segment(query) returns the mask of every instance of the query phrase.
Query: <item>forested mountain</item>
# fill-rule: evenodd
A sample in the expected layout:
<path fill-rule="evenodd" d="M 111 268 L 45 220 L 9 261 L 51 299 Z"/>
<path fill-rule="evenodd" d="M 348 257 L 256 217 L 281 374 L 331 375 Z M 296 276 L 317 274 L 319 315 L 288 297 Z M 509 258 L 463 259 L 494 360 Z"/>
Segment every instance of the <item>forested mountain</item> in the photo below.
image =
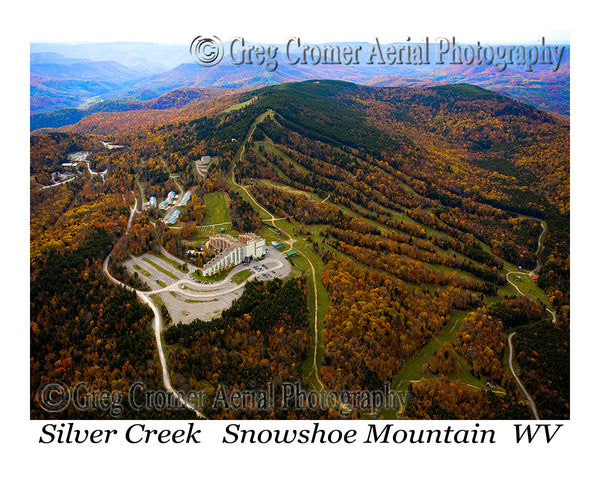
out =
<path fill-rule="evenodd" d="M 432 42 L 429 63 L 410 62 L 383 64 L 371 54 L 378 51 L 374 44 L 336 43 L 331 46 L 360 48 L 359 64 L 334 64 L 323 61 L 301 61 L 301 48 L 291 50 L 290 59 L 286 59 L 287 45 L 277 45 L 279 53 L 276 67 L 269 61 L 261 63 L 256 59 L 250 63 L 234 64 L 230 42 L 224 42 L 224 59 L 217 65 L 207 69 L 194 63 L 187 45 L 169 45 L 117 42 L 113 44 L 31 44 L 30 114 L 52 113 L 51 117 L 39 116 L 32 120 L 32 128 L 53 127 L 72 124 L 83 118 L 85 109 L 101 101 L 115 100 L 137 102 L 156 98 L 174 89 L 191 88 L 251 88 L 312 79 L 343 79 L 354 83 L 378 86 L 431 86 L 439 84 L 470 83 L 498 92 L 546 111 L 569 116 L 570 66 L 570 48 L 566 45 L 559 69 L 555 70 L 553 65 L 536 65 L 530 72 L 523 66 L 511 65 L 501 72 L 494 63 L 455 65 L 450 64 L 438 65 L 436 52 L 440 48 Z M 234 53 L 236 63 L 241 62 L 241 53 Z M 53 112 L 64 108 L 75 109 L 80 111 Z M 392 44 L 390 48 L 406 48 L 400 44 Z"/>
<path fill-rule="evenodd" d="M 116 243 L 116 260 L 163 246 L 172 254 L 181 255 L 206 215 L 205 193 L 226 192 L 231 223 L 271 239 L 285 231 L 300 255 L 292 260 L 292 278 L 285 282 L 248 286 L 243 297 L 220 320 L 171 326 L 165 332 L 172 378 L 183 388 L 205 388 L 213 393 L 220 383 L 241 389 L 293 380 L 309 390 L 378 390 L 389 384 L 395 389 L 414 393 L 405 415 L 411 418 L 528 418 L 527 408 L 506 363 L 507 331 L 517 327 L 517 337 L 535 335 L 518 343 L 527 388 L 543 402 L 545 418 L 569 417 L 568 371 L 544 381 L 544 370 L 564 359 L 569 343 L 569 121 L 477 86 L 463 84 L 413 88 L 363 86 L 341 81 L 316 80 L 269 86 L 197 103 L 197 107 L 213 102 L 194 117 L 178 115 L 158 121 L 134 121 L 143 110 L 91 115 L 65 132 L 35 134 L 31 136 L 32 214 L 32 391 L 39 379 L 68 381 L 99 375 L 92 367 L 98 361 L 115 380 L 126 370 L 128 381 L 153 376 L 152 344 L 132 340 L 148 333 L 148 312 L 138 304 L 129 318 L 111 304 L 113 297 L 126 294 L 102 283 L 101 262 Z M 183 210 L 179 228 L 168 228 L 145 212 L 139 213 L 128 237 L 120 243 L 132 198 L 179 187 L 193 189 L 196 200 Z M 74 181 L 46 189 L 52 172 L 75 150 L 90 150 L 93 170 L 108 172 L 105 179 L 81 172 Z M 312 412 L 299 408 L 274 412 L 209 410 L 214 418 L 335 418 L 341 414 L 327 410 Z M 204 175 L 199 175 L 194 162 L 205 154 L 219 158 Z M 49 284 L 50 273 L 77 271 L 70 283 Z M 515 272 L 527 278 L 527 295 L 519 295 L 515 284 Z M 67 305 L 72 290 L 85 292 L 82 305 Z M 75 330 L 82 343 L 65 344 L 62 332 Z M 91 318 L 87 305 L 101 305 L 106 315 Z M 99 140 L 117 142 L 126 148 L 108 152 Z M 563 349 L 538 349 L 546 338 Z M 95 281 L 102 298 L 85 287 Z"/>
<path fill-rule="evenodd" d="M 56 53 L 32 53 L 30 63 L 30 113 L 45 112 L 66 107 L 78 107 L 88 99 L 102 97 L 115 98 L 123 88 L 131 87 L 139 80 L 144 77 L 145 73 L 126 67 L 115 61 L 92 61 L 86 58 L 72 58 Z"/>
<path fill-rule="evenodd" d="M 30 120 L 30 127 L 31 131 L 43 128 L 54 128 L 77 123 L 86 117 L 98 113 L 126 112 L 144 110 L 157 110 L 162 111 L 172 109 L 178 110 L 187 105 L 200 102 L 204 100 L 225 95 L 234 91 L 230 89 L 196 88 L 183 88 L 172 90 L 161 96 L 147 100 L 129 100 L 125 99 L 100 101 L 85 109 L 71 108 L 64 108 L 31 115 Z"/>

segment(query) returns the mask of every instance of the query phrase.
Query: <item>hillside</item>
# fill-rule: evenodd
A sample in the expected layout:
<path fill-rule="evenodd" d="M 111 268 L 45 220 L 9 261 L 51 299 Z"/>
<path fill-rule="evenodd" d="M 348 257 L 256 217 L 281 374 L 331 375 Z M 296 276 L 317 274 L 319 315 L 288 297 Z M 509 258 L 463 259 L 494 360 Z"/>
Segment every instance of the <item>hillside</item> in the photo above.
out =
<path fill-rule="evenodd" d="M 226 95 L 234 90 L 224 89 L 202 88 L 183 88 L 173 90 L 156 98 L 142 101 L 138 100 L 106 100 L 95 103 L 86 109 L 70 108 L 58 109 L 48 112 L 32 114 L 30 118 L 30 131 L 45 128 L 56 128 L 77 123 L 87 117 L 96 113 L 118 113 L 144 110 L 151 111 L 179 110 L 187 105 L 201 102 L 205 100 Z"/>
<path fill-rule="evenodd" d="M 537 72 L 521 72 L 509 71 L 499 72 L 489 68 L 473 67 L 475 66 L 466 67 L 462 65 L 439 67 L 423 78 L 412 78 L 404 76 L 389 76 L 375 77 L 366 82 L 366 84 L 376 86 L 417 86 L 424 83 L 431 85 L 443 84 L 467 83 L 491 90 L 543 110 L 569 116 L 570 112 L 570 73 L 569 58 L 567 58 L 566 63 L 558 72 L 544 70 Z"/>
<path fill-rule="evenodd" d="M 525 325 L 516 335 L 535 334 L 536 342 L 519 342 L 527 387 L 535 399 L 543 399 L 545 418 L 569 418 L 568 380 L 544 382 L 544 371 L 537 370 L 533 350 L 545 338 L 569 342 L 569 122 L 481 87 L 463 84 L 413 88 L 368 87 L 342 81 L 318 80 L 273 85 L 237 94 L 235 102 L 215 103 L 210 111 L 185 119 L 174 105 L 173 118 L 150 124 L 134 119 L 145 111 L 130 110 L 126 128 L 107 128 L 102 112 L 89 116 L 68 132 L 31 135 L 32 213 L 32 282 L 36 286 L 32 312 L 32 343 L 34 347 L 33 376 L 68 381 L 76 371 L 85 372 L 91 383 L 100 381 L 91 358 L 58 337 L 40 334 L 47 328 L 86 333 L 92 345 L 113 326 L 94 316 L 100 327 L 90 332 L 82 326 L 85 308 L 74 306 L 78 321 L 59 312 L 69 296 L 63 285 L 48 285 L 49 270 L 86 265 L 66 288 L 83 288 L 102 274 L 98 266 L 115 244 L 113 273 L 138 289 L 145 279 L 128 273 L 121 264 L 134 253 L 159 252 L 161 246 L 180 259 L 205 236 L 206 193 L 220 191 L 227 200 L 232 232 L 253 231 L 298 253 L 291 261 L 292 281 L 273 280 L 249 289 L 218 321 L 178 324 L 165 329 L 171 381 L 180 389 L 207 388 L 213 396 L 217 385 L 259 389 L 286 381 L 297 382 L 307 389 L 332 391 L 393 389 L 414 394 L 405 415 L 410 418 L 529 418 L 529 412 L 505 358 L 507 330 Z M 129 370 L 124 361 L 147 346 L 134 347 L 124 328 L 132 324 L 132 335 L 143 335 L 143 308 L 109 337 L 107 349 L 92 348 L 106 375 L 149 376 L 156 364 L 135 362 Z M 126 206 L 146 197 L 186 189 L 194 193 L 176 225 L 166 227 L 150 210 L 136 215 L 131 231 L 123 240 Z M 91 170 L 108 172 L 106 178 L 84 174 L 56 188 L 40 189 L 68 155 L 78 150 L 92 151 Z M 269 413 L 255 407 L 247 411 L 207 410 L 212 418 L 337 418 L 344 412 L 312 411 L 297 406 Z M 109 304 L 115 293 L 102 287 L 103 299 L 86 292 L 79 302 L 106 304 L 111 318 L 120 312 Z M 547 348 L 538 354 L 544 369 L 565 358 Z M 102 147 L 103 130 L 126 149 L 110 151 Z M 205 155 L 219 159 L 202 175 L 195 162 Z M 77 366 L 59 370 L 51 366 L 66 355 Z M 200 266 L 209 259 L 202 254 L 189 262 Z M 353 417 L 369 418 L 369 413 L 356 408 Z M 87 262 L 81 257 L 87 247 L 92 253 Z M 377 413 L 390 419 L 398 410 Z M 529 293 L 521 296 L 514 282 Z M 103 242 L 89 243 L 99 234 Z"/>
<path fill-rule="evenodd" d="M 566 45 L 559 70 L 555 71 L 548 65 L 538 65 L 530 71 L 526 71 L 524 66 L 513 65 L 500 72 L 496 65 L 438 65 L 432 61 L 427 64 L 383 64 L 369 60 L 369 53 L 375 47 L 370 44 L 335 43 L 334 47 L 360 47 L 361 57 L 358 65 L 298 63 L 295 51 L 291 61 L 284 61 L 285 45 L 277 45 L 281 52 L 276 67 L 259 64 L 255 62 L 237 66 L 227 54 L 217 66 L 206 68 L 193 63 L 187 45 L 169 45 L 117 42 L 113 44 L 31 44 L 30 114 L 37 114 L 63 108 L 75 108 L 83 110 L 102 100 L 143 101 L 159 97 L 174 89 L 199 88 L 250 88 L 316 79 L 344 80 L 359 84 L 378 86 L 427 86 L 439 84 L 469 83 L 489 89 L 544 110 L 568 116 L 570 111 L 570 48 Z M 74 123 L 85 115 L 71 111 L 67 115 L 59 111 L 45 124 L 40 116 L 35 120 L 37 127 L 57 127 Z M 431 58 L 435 57 L 436 47 L 432 44 Z M 230 49 L 227 42 L 223 48 Z M 391 48 L 402 47 L 394 44 Z"/>
<path fill-rule="evenodd" d="M 93 61 L 86 58 L 72 58 L 59 54 L 51 52 L 47 53 L 32 53 L 30 61 L 30 112 L 35 113 L 51 111 L 59 108 L 78 107 L 86 102 L 92 102 L 104 98 L 116 98 L 124 88 L 129 88 L 146 75 L 145 73 L 125 66 L 115 61 Z"/>

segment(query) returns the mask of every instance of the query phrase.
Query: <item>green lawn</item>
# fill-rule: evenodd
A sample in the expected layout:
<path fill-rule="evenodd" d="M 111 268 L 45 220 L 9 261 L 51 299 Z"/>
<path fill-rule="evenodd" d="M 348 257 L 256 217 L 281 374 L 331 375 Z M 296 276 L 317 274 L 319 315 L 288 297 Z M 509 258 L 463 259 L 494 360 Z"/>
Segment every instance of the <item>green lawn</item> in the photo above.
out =
<path fill-rule="evenodd" d="M 508 274 L 508 278 L 517 286 L 522 293 L 529 297 L 537 300 L 541 300 L 546 307 L 550 307 L 550 303 L 546 295 L 535 283 L 532 276 L 525 272 L 521 273 L 512 273 Z M 509 283 L 507 286 L 515 294 L 519 294 Z M 522 280 L 516 280 L 518 276 Z"/>
<path fill-rule="evenodd" d="M 273 228 L 270 223 L 267 223 L 268 227 L 264 226 L 258 231 L 258 235 L 265 239 L 268 248 L 275 248 L 271 246 L 271 242 L 274 241 L 279 243 L 287 240 L 287 236 L 279 236 L 272 232 Z M 284 246 L 283 249 L 287 249 Z"/>
<path fill-rule="evenodd" d="M 224 111 L 223 113 L 227 113 L 229 112 L 238 110 L 243 108 L 253 103 L 256 99 L 254 96 L 253 98 L 245 102 L 243 102 L 233 105 L 225 110 Z"/>
<path fill-rule="evenodd" d="M 229 209 L 228 211 L 227 202 L 225 196 L 225 192 L 221 191 L 206 193 L 203 200 L 206 207 L 206 214 L 202 225 L 210 225 L 230 222 Z"/>
<path fill-rule="evenodd" d="M 249 278 L 251 274 L 249 270 L 245 269 L 233 275 L 232 280 L 238 285 L 242 283 Z"/>
<path fill-rule="evenodd" d="M 230 272 L 230 269 L 228 269 L 211 276 L 203 276 L 200 270 L 196 270 L 192 275 L 197 279 L 201 281 L 211 283 L 215 283 L 224 280 Z"/>

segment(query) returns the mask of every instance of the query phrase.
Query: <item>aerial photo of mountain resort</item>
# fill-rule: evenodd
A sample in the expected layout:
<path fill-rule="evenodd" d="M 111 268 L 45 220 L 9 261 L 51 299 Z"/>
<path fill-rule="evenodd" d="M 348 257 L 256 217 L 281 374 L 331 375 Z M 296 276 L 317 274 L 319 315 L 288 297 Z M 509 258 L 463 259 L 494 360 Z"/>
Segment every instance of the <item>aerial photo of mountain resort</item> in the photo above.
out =
<path fill-rule="evenodd" d="M 498 63 L 478 68 L 430 65 L 407 79 L 388 65 L 368 66 L 381 44 L 312 46 L 310 51 L 364 54 L 365 65 L 307 65 L 304 69 L 282 63 L 266 78 L 262 64 L 236 66 L 236 42 L 231 42 L 221 63 L 209 69 L 197 64 L 202 60 L 174 45 L 150 49 L 144 44 L 31 44 L 30 196 L 31 200 L 31 419 L 133 419 L 142 415 L 156 419 L 301 419 L 434 420 L 569 419 L 569 394 L 569 44 L 551 45 L 545 41 L 536 47 L 552 65 L 518 64 L 523 45 L 511 47 L 512 68 L 499 72 Z M 117 392 L 129 400 L 103 408 L 82 406 L 73 399 L 103 391 Z M 154 403 L 157 390 L 169 399 L 168 409 Z M 406 52 L 434 48 L 403 44 Z M 435 50 L 440 56 L 446 47 L 441 41 Z"/>
<path fill-rule="evenodd" d="M 24 57 L 28 80 L 26 126 L 16 117 L 7 136 L 8 183 L 16 183 L 21 155 L 29 158 L 21 186 L 4 192 L 11 215 L 6 229 L 28 237 L 6 248 L 5 291 L 8 328 L 23 328 L 24 346 L 8 333 L 6 370 L 23 366 L 6 385 L 10 392 L 27 394 L 27 411 L 14 413 L 11 426 L 9 462 L 45 478 L 118 475 L 218 475 L 225 478 L 308 477 L 377 478 L 388 475 L 560 479 L 593 460 L 595 383 L 591 358 L 595 334 L 594 173 L 594 92 L 592 68 L 595 56 L 581 40 L 594 16 L 555 0 L 546 3 L 408 2 L 257 2 L 142 4 L 109 0 L 98 6 L 59 0 L 28 7 Z M 25 201 L 29 218 L 14 214 Z M 19 282 L 23 263 L 28 261 L 29 275 Z"/>

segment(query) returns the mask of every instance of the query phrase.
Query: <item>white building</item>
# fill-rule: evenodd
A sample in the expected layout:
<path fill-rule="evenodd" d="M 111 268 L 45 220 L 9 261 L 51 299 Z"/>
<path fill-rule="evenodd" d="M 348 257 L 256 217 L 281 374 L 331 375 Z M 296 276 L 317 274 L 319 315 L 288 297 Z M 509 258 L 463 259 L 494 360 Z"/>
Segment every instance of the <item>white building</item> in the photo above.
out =
<path fill-rule="evenodd" d="M 187 204 L 191 198 L 191 191 L 190 193 L 189 191 L 184 194 L 182 200 L 181 198 L 180 205 L 182 205 L 183 206 Z"/>
<path fill-rule="evenodd" d="M 253 233 L 241 234 L 237 239 L 229 235 L 217 235 L 209 238 L 208 244 L 222 251 L 202 267 L 202 276 L 208 276 L 213 275 L 224 269 L 232 267 L 241 263 L 246 259 L 263 257 L 265 250 L 265 240 L 261 237 Z"/>

